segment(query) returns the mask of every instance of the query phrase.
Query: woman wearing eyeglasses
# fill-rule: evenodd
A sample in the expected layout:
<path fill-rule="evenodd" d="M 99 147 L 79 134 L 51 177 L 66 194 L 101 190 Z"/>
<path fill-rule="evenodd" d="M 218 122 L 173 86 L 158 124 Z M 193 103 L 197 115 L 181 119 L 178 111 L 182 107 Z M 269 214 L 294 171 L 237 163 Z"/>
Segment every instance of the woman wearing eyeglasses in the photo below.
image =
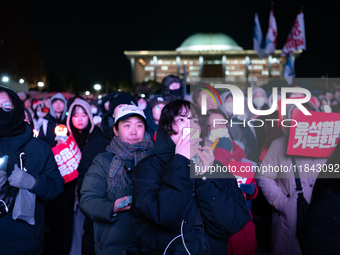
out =
<path fill-rule="evenodd" d="M 43 247 L 44 211 L 44 205 L 46 201 L 51 200 L 59 194 L 63 192 L 63 179 L 59 171 L 52 152 L 47 143 L 39 139 L 33 138 L 32 133 L 32 129 L 27 122 L 24 121 L 25 117 L 23 104 L 17 94 L 13 91 L 7 88 L 0 86 L 0 157 L 8 155 L 8 163 L 6 168 L 0 171 L 0 190 L 6 185 L 12 188 L 19 189 L 26 189 L 36 195 L 35 216 L 35 225 L 30 225 L 25 220 L 12 220 L 12 208 L 6 215 L 0 215 L 0 240 L 1 254 L 42 254 L 44 245 Z M 25 168 L 27 171 L 20 170 L 17 164 L 20 151 L 25 153 Z"/>

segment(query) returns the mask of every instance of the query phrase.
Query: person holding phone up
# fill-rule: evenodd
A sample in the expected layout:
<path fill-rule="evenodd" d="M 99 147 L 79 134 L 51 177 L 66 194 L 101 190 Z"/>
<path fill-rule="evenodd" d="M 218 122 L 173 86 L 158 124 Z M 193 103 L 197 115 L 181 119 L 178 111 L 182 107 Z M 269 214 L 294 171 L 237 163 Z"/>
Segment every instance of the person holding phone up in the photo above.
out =
<path fill-rule="evenodd" d="M 157 139 L 150 155 L 136 165 L 132 181 L 133 188 L 132 215 L 132 226 L 137 236 L 140 254 L 215 254 L 227 254 L 227 238 L 241 229 L 250 219 L 243 195 L 237 185 L 235 178 L 229 173 L 225 174 L 224 178 L 217 179 L 202 171 L 194 175 L 191 169 L 193 165 L 192 159 L 198 155 L 197 165 L 210 166 L 220 163 L 215 160 L 211 147 L 201 146 L 202 138 L 193 138 L 197 131 L 201 137 L 206 137 L 206 126 L 200 123 L 207 123 L 199 115 L 199 109 L 186 100 L 177 100 L 168 104 L 163 108 L 157 132 Z M 195 128 L 183 140 L 183 131 L 187 128 Z"/>

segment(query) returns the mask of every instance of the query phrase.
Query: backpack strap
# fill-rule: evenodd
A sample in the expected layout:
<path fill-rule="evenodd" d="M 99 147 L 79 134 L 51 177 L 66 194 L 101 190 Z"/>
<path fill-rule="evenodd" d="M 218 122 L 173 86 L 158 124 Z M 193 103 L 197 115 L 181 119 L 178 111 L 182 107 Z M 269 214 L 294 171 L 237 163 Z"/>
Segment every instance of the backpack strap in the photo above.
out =
<path fill-rule="evenodd" d="M 299 169 L 297 168 L 296 163 L 295 156 L 291 156 L 292 160 L 293 166 L 296 166 L 292 168 L 296 170 L 295 171 L 293 170 L 294 171 L 295 183 L 296 183 L 295 188 L 298 193 L 301 192 L 302 194 L 303 190 L 301 182 L 299 173 Z"/>

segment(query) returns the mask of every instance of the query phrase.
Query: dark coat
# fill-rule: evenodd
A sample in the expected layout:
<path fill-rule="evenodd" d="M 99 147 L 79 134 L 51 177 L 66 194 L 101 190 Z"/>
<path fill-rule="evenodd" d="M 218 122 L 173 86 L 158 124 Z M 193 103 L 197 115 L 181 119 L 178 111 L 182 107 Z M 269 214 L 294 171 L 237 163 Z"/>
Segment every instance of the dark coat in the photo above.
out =
<path fill-rule="evenodd" d="M 79 175 L 76 182 L 78 187 L 79 193 L 86 173 L 91 165 L 92 162 L 96 155 L 100 153 L 106 152 L 106 148 L 110 143 L 111 139 L 112 141 L 112 136 L 106 133 L 104 133 L 96 126 L 91 134 L 91 138 L 87 143 L 82 152 L 82 157 L 80 162 L 78 168 Z"/>
<path fill-rule="evenodd" d="M 175 153 L 175 144 L 160 127 L 157 132 L 157 139 L 153 149 L 153 153 L 137 164 L 132 181 L 133 186 L 132 225 L 141 246 L 146 249 L 150 249 L 156 253 L 162 254 L 169 242 L 181 233 L 181 224 L 185 222 L 183 229 L 185 242 L 191 254 L 226 254 L 228 237 L 242 229 L 251 218 L 245 203 L 244 197 L 237 185 L 235 178 L 230 174 L 230 178 L 220 179 L 207 178 L 204 182 L 203 178 L 190 179 L 190 161 L 181 155 Z M 170 246 L 171 252 L 180 253 L 185 252 L 180 238 Z M 199 221 L 203 221 L 204 227 L 195 228 Z M 201 217 L 202 220 L 195 221 Z"/>
<path fill-rule="evenodd" d="M 303 236 L 301 246 L 302 253 L 307 255 L 326 254 L 334 255 L 339 254 L 340 248 L 339 239 L 340 241 L 340 184 L 339 173 L 337 177 L 333 176 L 333 179 L 317 179 L 313 192 L 313 198 L 306 215 L 304 222 Z M 319 174 L 322 176 L 323 173 Z M 335 165 L 333 165 L 335 170 Z"/>
<path fill-rule="evenodd" d="M 114 192 L 107 189 L 107 178 L 110 168 L 110 164 L 114 156 L 114 155 L 108 152 L 97 154 L 85 177 L 81 191 L 81 197 L 80 204 L 83 212 L 94 221 L 95 250 L 97 255 L 121 255 L 124 250 L 135 244 L 135 237 L 130 222 L 129 211 L 120 212 L 116 214 L 113 214 L 114 203 L 119 198 L 126 196 L 132 195 L 131 185 L 121 189 L 117 188 Z"/>
<path fill-rule="evenodd" d="M 46 225 L 49 226 L 49 231 L 47 231 L 45 235 L 46 243 L 45 248 L 46 254 L 63 254 L 68 255 L 71 248 L 73 232 L 74 207 L 75 205 L 75 195 L 76 187 L 78 180 L 76 179 L 64 184 L 64 192 L 57 197 L 50 203 L 46 207 Z M 95 126 L 89 138 L 88 143 L 91 143 L 93 138 L 100 133 L 99 127 Z M 82 153 L 82 158 L 80 162 L 81 163 L 83 159 L 83 151 Z M 80 165 L 79 165 L 77 169 L 78 170 Z M 95 148 L 95 146 L 91 145 Z"/>
<path fill-rule="evenodd" d="M 148 103 L 146 108 L 144 109 L 144 113 L 146 117 L 147 127 L 147 132 L 151 137 L 153 140 L 154 141 L 155 141 L 154 137 L 157 130 L 158 125 L 155 123 L 152 112 L 152 107 L 151 109 L 150 103 Z"/>
<path fill-rule="evenodd" d="M 4 255 L 14 254 L 19 255 L 24 254 L 33 255 L 40 254 L 43 250 L 43 232 L 45 221 L 44 205 L 45 201 L 51 200 L 59 194 L 63 192 L 63 185 L 64 181 L 59 171 L 50 147 L 47 143 L 38 139 L 32 137 L 32 129 L 26 124 L 26 133 L 13 137 L 0 137 L 0 154 L 9 156 L 7 171 L 9 177 L 19 156 L 19 148 L 24 147 L 24 151 L 26 155 L 26 160 L 25 167 L 28 173 L 32 175 L 37 181 L 35 186 L 29 191 L 36 194 L 35 225 L 30 225 L 24 221 L 12 219 L 12 211 L 0 219 L 0 224 L 1 228 L 0 235 L 0 253 Z"/>
<path fill-rule="evenodd" d="M 79 176 L 76 180 L 78 188 L 79 197 L 81 197 L 80 191 L 83 183 L 84 178 L 94 158 L 100 153 L 106 152 L 106 148 L 110 143 L 112 139 L 112 128 L 110 129 L 107 124 L 107 123 L 103 117 L 102 125 L 103 131 L 99 130 L 95 127 L 94 131 L 92 133 L 92 138 L 93 139 L 89 140 L 82 153 L 82 158 L 78 167 Z M 95 255 L 94 246 L 95 244 L 94 239 L 93 220 L 89 217 L 85 215 L 84 228 L 84 232 L 82 242 L 82 250 L 83 254 L 89 255 L 91 254 Z"/>

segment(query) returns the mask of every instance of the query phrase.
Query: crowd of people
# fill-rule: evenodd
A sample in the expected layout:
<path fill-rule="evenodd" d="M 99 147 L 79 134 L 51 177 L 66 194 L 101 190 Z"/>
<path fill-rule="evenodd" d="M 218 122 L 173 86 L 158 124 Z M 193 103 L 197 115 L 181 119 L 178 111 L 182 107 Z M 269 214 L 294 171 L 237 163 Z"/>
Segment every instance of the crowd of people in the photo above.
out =
<path fill-rule="evenodd" d="M 259 127 L 247 125 L 230 125 L 230 121 L 241 123 L 245 120 L 285 119 L 291 121 L 293 109 L 298 110 L 295 105 L 287 105 L 287 115 L 280 117 L 280 106 L 269 115 L 264 116 L 253 114 L 244 101 L 245 115 L 235 115 L 233 111 L 233 94 L 229 91 L 222 93 L 219 100 L 207 86 L 194 88 L 190 95 L 185 95 L 182 80 L 171 74 L 162 81 L 162 94 L 142 97 L 119 91 L 110 93 L 97 102 L 78 95 L 67 100 L 60 92 L 49 98 L 32 99 L 28 94 L 18 93 L 0 85 L 0 209 L 4 208 L 0 214 L 0 254 L 88 255 L 117 254 L 135 255 L 146 254 L 209 254 L 213 255 L 228 254 L 240 255 L 245 254 L 337 254 L 339 248 L 337 242 L 340 232 L 339 210 L 340 184 L 336 171 L 330 179 L 317 172 L 300 173 L 303 196 L 310 206 L 305 217 L 302 239 L 297 239 L 298 197 L 300 191 L 296 189 L 296 177 L 293 172 L 259 172 L 248 182 L 240 183 L 234 173 L 226 172 L 213 174 L 203 170 L 210 166 L 223 167 L 235 162 L 246 162 L 255 165 L 289 166 L 293 164 L 313 166 L 320 164 L 339 164 L 340 144 L 330 157 L 308 157 L 287 155 L 290 128 L 273 125 L 270 121 Z M 77 168 L 77 178 L 65 182 L 51 149 L 66 142 L 56 134 L 55 129 L 59 125 L 66 125 L 67 135 L 73 137 L 81 153 L 81 158 Z M 35 224 L 12 218 L 15 199 L 10 203 L 8 198 L 18 193 L 19 189 L 24 189 L 36 195 L 34 218 Z M 319 95 L 312 95 L 311 100 L 302 105 L 311 112 L 340 113 L 340 91 L 326 91 Z M 266 110 L 272 107 L 274 97 L 261 88 L 254 88 L 251 96 L 254 108 L 258 110 Z M 206 115 L 201 112 L 203 94 L 206 101 Z M 25 153 L 25 165 L 20 167 L 21 153 Z M 290 93 L 291 98 L 304 97 L 304 94 Z M 215 122 L 216 118 L 226 122 Z"/>

